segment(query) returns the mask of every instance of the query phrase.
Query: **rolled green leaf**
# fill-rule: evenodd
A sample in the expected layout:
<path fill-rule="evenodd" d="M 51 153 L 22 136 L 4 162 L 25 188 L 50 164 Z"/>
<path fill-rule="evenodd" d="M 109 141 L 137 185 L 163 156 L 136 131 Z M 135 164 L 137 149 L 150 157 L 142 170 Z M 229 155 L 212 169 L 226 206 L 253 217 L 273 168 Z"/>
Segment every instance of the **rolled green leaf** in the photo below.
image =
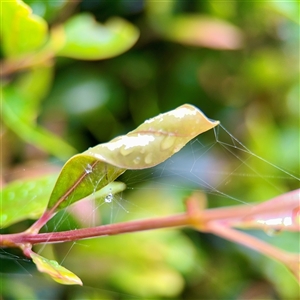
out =
<path fill-rule="evenodd" d="M 218 125 L 219 121 L 211 121 L 197 108 L 191 105 L 185 104 L 173 110 L 150 119 L 146 121 L 134 130 L 125 135 L 116 138 L 107 143 L 101 144 L 93 148 L 89 149 L 83 153 L 112 165 L 127 169 L 143 169 L 155 166 L 161 163 L 183 148 L 188 142 L 198 135 Z"/>
<path fill-rule="evenodd" d="M 161 163 L 180 150 L 185 144 L 198 135 L 216 126 L 220 122 L 209 120 L 200 110 L 193 106 L 185 104 L 176 109 L 160 115 L 146 121 L 136 129 L 123 136 L 118 137 L 107 143 L 101 144 L 82 153 L 73 157 L 64 165 L 50 198 L 48 209 L 54 211 L 64 208 L 102 188 L 114 180 L 128 169 L 143 169 L 152 167 Z"/>

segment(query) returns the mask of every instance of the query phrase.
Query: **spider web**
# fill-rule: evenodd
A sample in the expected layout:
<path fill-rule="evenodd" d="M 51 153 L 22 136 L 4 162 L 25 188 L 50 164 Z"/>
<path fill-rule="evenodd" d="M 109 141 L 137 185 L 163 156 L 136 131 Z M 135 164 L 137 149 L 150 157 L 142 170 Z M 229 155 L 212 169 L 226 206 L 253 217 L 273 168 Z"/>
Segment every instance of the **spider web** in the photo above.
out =
<path fill-rule="evenodd" d="M 91 181 L 95 186 L 95 192 L 86 199 L 60 212 L 44 227 L 43 231 L 54 232 L 64 230 L 69 230 L 119 222 L 142 217 L 154 217 L 184 211 L 183 199 L 195 190 L 203 192 L 208 197 L 208 207 L 242 204 L 253 205 L 252 203 L 266 200 L 292 189 L 299 188 L 299 169 L 287 170 L 255 154 L 244 145 L 221 125 L 212 130 L 199 136 L 186 145 L 183 149 L 166 161 L 156 167 L 139 171 L 128 171 L 119 178 L 127 185 L 127 190 L 115 195 L 110 190 L 104 198 L 98 199 L 96 191 L 100 180 L 93 178 L 93 171 L 87 166 L 82 166 L 85 171 L 91 175 Z M 7 249 L 0 249 L 0 260 L 10 260 L 14 266 L 11 273 L 7 270 L 1 270 L 1 276 L 19 275 L 32 278 L 33 267 L 29 260 Z M 87 247 L 85 243 L 78 241 L 67 244 L 59 255 L 58 263 L 64 265 L 72 255 L 73 250 L 79 247 Z M 48 250 L 49 246 L 42 245 L 35 248 L 40 255 L 48 257 L 52 250 Z M 259 181 L 259 188 L 254 190 L 247 190 L 247 181 Z M 240 186 L 245 184 L 245 188 L 241 190 Z M 145 199 L 145 195 L 150 195 L 149 199 Z"/>

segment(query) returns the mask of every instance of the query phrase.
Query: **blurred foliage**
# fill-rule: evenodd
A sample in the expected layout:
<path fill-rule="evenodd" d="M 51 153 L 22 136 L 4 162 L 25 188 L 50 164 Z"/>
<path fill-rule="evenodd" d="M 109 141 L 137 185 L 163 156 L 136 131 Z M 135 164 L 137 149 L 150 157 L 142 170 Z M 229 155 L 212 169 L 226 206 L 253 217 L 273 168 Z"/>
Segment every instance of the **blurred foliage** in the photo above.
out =
<path fill-rule="evenodd" d="M 20 177 L 28 179 L 54 173 L 49 163 L 65 160 L 75 153 L 130 131 L 146 119 L 186 103 L 196 105 L 210 118 L 218 120 L 253 153 L 270 161 L 273 165 L 268 164 L 247 152 L 240 152 L 235 148 L 232 155 L 220 147 L 206 153 L 214 139 L 213 133 L 204 136 L 159 169 L 137 173 L 132 172 L 122 178 L 130 189 L 110 205 L 97 204 L 102 212 L 97 221 L 95 213 L 87 220 L 89 224 L 100 222 L 105 223 L 156 215 L 166 215 L 182 211 L 184 197 L 193 189 L 200 189 L 196 178 L 188 177 L 200 157 L 202 162 L 198 167 L 211 170 L 211 180 L 218 189 L 234 198 L 222 197 L 209 188 L 205 189 L 210 207 L 237 203 L 236 198 L 248 202 L 265 200 L 291 189 L 299 188 L 299 181 L 273 166 L 280 166 L 299 179 L 299 5 L 298 1 L 281 2 L 273 1 L 169 1 L 165 2 L 116 0 L 84 1 L 25 1 L 32 7 L 34 15 L 19 1 L 4 2 L 1 6 L 18 4 L 18 17 L 9 9 L 10 14 L 1 15 L 1 58 L 11 72 L 2 75 L 1 122 L 1 180 L 3 184 Z M 124 299 L 132 298 L 151 299 L 171 298 L 176 299 L 297 299 L 299 295 L 298 285 L 282 266 L 259 254 L 216 237 L 186 230 L 159 230 L 151 232 L 104 238 L 68 244 L 42 246 L 39 253 L 50 259 L 54 258 L 73 271 L 82 279 L 84 287 L 71 287 L 59 286 L 37 273 L 30 262 L 24 261 L 7 249 L 1 250 L 1 294 L 10 299 Z M 252 233 L 282 248 L 297 251 L 299 235 L 292 233 L 283 233 L 275 237 L 269 237 L 264 233 Z M 62 212 L 44 230 L 58 230 L 76 228 L 81 224 L 71 212 Z M 78 32 L 69 36 L 69 25 L 81 18 L 88 18 Z M 91 39 L 105 47 L 105 55 L 88 57 L 99 51 L 89 44 Z M 1 231 L 8 233 L 25 229 L 30 223 L 25 221 Z M 80 56 L 73 54 L 84 46 L 76 43 L 77 38 L 93 50 Z M 172 182 L 168 178 L 176 168 L 187 168 L 187 173 L 177 173 Z M 232 144 L 232 139 L 220 129 L 219 140 Z M 94 31 L 89 29 L 92 18 L 96 19 Z M 141 35 L 136 44 L 129 50 L 137 38 L 139 30 Z M 166 178 L 159 175 L 168 171 Z M 219 177 L 223 171 L 227 176 Z"/>

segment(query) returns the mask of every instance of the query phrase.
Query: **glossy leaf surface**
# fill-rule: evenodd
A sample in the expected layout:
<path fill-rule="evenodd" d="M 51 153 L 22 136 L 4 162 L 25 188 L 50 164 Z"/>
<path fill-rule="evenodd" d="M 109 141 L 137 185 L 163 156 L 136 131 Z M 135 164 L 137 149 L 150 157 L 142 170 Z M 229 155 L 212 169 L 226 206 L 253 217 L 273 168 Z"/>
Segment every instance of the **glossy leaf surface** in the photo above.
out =
<path fill-rule="evenodd" d="M 29 219 L 36 219 L 42 215 L 47 205 L 48 200 L 58 175 L 50 175 L 41 178 L 29 180 L 21 180 L 15 181 L 5 186 L 1 192 L 1 198 L 0 228 L 3 228 L 22 220 Z"/>
<path fill-rule="evenodd" d="M 189 105 L 182 105 L 176 109 L 148 120 L 134 130 L 125 135 L 118 137 L 107 143 L 99 145 L 71 158 L 64 166 L 58 179 L 49 202 L 48 209 L 56 210 L 64 208 L 102 188 L 113 181 L 127 169 L 142 169 L 152 167 L 161 163 L 178 151 L 187 143 L 196 136 L 218 125 L 219 121 L 210 121 L 200 110 L 193 106 Z"/>
<path fill-rule="evenodd" d="M 67 269 L 58 264 L 56 261 L 47 259 L 31 251 L 30 255 L 33 261 L 36 265 L 39 271 L 47 274 L 50 275 L 53 280 L 61 284 L 70 285 L 76 285 L 74 284 L 82 285 L 82 282 L 79 277 L 78 277 L 73 273 Z"/>
<path fill-rule="evenodd" d="M 104 25 L 97 23 L 93 17 L 89 14 L 80 14 L 70 19 L 61 27 L 56 28 L 52 33 L 52 45 L 57 51 L 57 55 L 81 59 L 94 60 L 99 59 L 103 59 L 115 56 L 122 53 L 132 47 L 137 40 L 139 35 L 138 29 L 125 20 L 118 18 L 111 19 Z"/>
<path fill-rule="evenodd" d="M 40 17 L 32 14 L 32 11 L 30 7 L 19 0 L 11 0 L 1 2 L 1 39 L 3 50 L 6 56 L 11 57 L 28 53 L 36 50 L 44 43 L 47 35 L 47 23 Z"/>

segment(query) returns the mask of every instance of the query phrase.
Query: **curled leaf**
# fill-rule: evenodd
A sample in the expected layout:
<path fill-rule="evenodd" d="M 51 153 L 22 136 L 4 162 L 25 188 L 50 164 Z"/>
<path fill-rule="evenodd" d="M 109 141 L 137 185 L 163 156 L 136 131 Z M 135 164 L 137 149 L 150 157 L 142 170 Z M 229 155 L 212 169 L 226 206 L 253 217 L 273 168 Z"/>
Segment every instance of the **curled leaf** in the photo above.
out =
<path fill-rule="evenodd" d="M 50 275 L 53 280 L 61 284 L 70 285 L 76 285 L 74 284 L 82 285 L 82 282 L 79 277 L 78 277 L 73 273 L 67 269 L 58 264 L 56 261 L 47 259 L 31 251 L 30 252 L 30 256 L 37 267 L 39 271 L 47 274 Z"/>
<path fill-rule="evenodd" d="M 188 104 L 180 106 L 176 109 L 160 115 L 146 121 L 136 129 L 123 136 L 118 137 L 107 143 L 101 144 L 82 153 L 73 157 L 64 165 L 51 196 L 48 206 L 48 209 L 53 211 L 64 208 L 81 199 L 101 189 L 109 183 L 113 181 L 124 172 L 128 169 L 142 169 L 152 167 L 161 163 L 178 151 L 187 143 L 196 136 L 218 125 L 219 121 L 211 121 L 197 108 Z"/>
<path fill-rule="evenodd" d="M 84 152 L 84 153 L 107 163 L 126 169 L 143 169 L 152 167 L 161 163 L 183 148 L 189 141 L 198 135 L 216 126 L 220 122 L 209 120 L 200 110 L 193 106 L 185 104 L 176 109 L 157 116 L 146 121 L 134 130 L 125 135 L 116 138 L 107 143 L 101 144 Z"/>

